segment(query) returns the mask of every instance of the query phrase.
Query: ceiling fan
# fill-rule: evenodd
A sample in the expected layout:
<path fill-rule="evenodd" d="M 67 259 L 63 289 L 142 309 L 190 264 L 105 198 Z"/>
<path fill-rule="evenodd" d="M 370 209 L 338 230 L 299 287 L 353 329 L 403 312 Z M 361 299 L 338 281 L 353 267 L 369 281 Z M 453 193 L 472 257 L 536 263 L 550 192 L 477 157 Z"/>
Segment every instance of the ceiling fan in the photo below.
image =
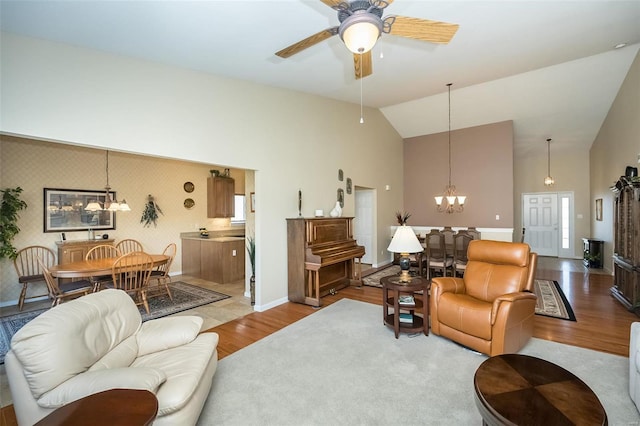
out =
<path fill-rule="evenodd" d="M 287 58 L 332 36 L 339 35 L 349 50 L 353 52 L 355 73 L 356 80 L 372 74 L 371 50 L 382 33 L 435 43 L 447 44 L 453 37 L 460 25 L 411 17 L 391 15 L 382 18 L 383 10 L 394 0 L 357 0 L 353 1 L 333 0 L 320 0 L 325 4 L 337 11 L 340 25 L 326 29 L 278 51 L 276 55 L 283 58 Z"/>

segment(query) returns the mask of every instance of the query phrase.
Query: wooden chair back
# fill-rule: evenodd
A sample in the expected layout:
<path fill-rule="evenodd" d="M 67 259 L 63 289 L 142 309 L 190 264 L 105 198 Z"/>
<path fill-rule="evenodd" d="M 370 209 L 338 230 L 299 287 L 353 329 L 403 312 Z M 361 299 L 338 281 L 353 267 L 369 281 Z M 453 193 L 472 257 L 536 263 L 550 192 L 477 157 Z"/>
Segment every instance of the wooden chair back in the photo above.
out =
<path fill-rule="evenodd" d="M 454 255 L 453 259 L 454 275 L 463 275 L 468 259 L 467 255 L 469 243 L 473 240 L 472 236 L 465 232 L 458 232 L 454 237 Z"/>
<path fill-rule="evenodd" d="M 47 285 L 49 296 L 52 300 L 51 307 L 57 306 L 62 300 L 69 298 L 76 298 L 90 293 L 93 289 L 93 285 L 90 281 L 84 280 L 74 281 L 63 285 L 63 288 L 60 287 L 48 268 L 40 258 L 36 259 L 43 273 L 44 280 Z"/>
<path fill-rule="evenodd" d="M 151 256 L 141 251 L 138 251 L 130 253 L 124 254 L 115 261 L 112 267 L 112 278 L 115 288 L 125 291 L 134 297 L 137 305 L 144 305 L 146 311 L 149 313 L 149 309 L 146 292 L 153 267 L 153 260 Z"/>
<path fill-rule="evenodd" d="M 116 248 L 119 250 L 122 255 L 135 252 L 143 252 L 144 250 L 142 244 L 136 240 L 132 239 L 124 239 L 116 244 Z"/>
<path fill-rule="evenodd" d="M 32 283 L 45 281 L 42 265 L 49 267 L 53 266 L 56 262 L 54 252 L 49 248 L 42 246 L 35 245 L 26 247 L 18 251 L 16 258 L 12 261 L 18 277 L 18 281 L 22 286 L 18 301 L 18 305 L 20 312 L 23 308 L 25 300 L 44 296 L 47 294 L 38 294 L 27 297 L 27 290 L 29 283 Z"/>
<path fill-rule="evenodd" d="M 440 230 L 432 229 L 429 233 L 425 235 L 425 251 L 427 258 L 433 261 L 443 261 L 446 257 L 445 236 Z"/>
<path fill-rule="evenodd" d="M 21 283 L 26 279 L 31 279 L 28 281 L 42 281 L 44 280 L 42 264 L 43 265 L 48 268 L 55 264 L 55 255 L 53 251 L 47 247 L 35 245 L 23 248 L 17 252 L 17 256 L 13 261 L 16 272 Z"/>
<path fill-rule="evenodd" d="M 122 254 L 118 248 L 112 245 L 103 244 L 105 245 L 99 245 L 92 248 L 88 251 L 85 257 L 85 260 L 99 259 L 108 258 L 119 258 Z"/>
<path fill-rule="evenodd" d="M 454 253 L 453 252 L 454 239 L 455 231 L 450 227 L 444 227 L 444 228 L 440 233 L 445 236 L 444 237 L 445 248 L 445 252 L 448 257 L 453 258 Z"/>

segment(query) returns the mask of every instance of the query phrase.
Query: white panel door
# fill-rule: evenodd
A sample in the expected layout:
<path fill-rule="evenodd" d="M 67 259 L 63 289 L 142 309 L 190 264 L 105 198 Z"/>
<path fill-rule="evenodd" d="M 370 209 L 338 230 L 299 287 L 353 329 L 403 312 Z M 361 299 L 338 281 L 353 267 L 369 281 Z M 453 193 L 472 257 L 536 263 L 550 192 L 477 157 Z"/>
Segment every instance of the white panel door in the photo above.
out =
<path fill-rule="evenodd" d="M 365 189 L 355 189 L 355 207 L 354 230 L 354 237 L 357 241 L 358 245 L 364 246 L 365 250 L 365 255 L 362 259 L 362 263 L 373 264 L 373 258 L 374 218 L 374 197 L 373 190 Z"/>
<path fill-rule="evenodd" d="M 525 229 L 525 242 L 529 244 L 532 250 L 542 256 L 558 256 L 558 212 L 557 193 L 540 193 L 538 194 L 523 194 L 523 226 Z"/>

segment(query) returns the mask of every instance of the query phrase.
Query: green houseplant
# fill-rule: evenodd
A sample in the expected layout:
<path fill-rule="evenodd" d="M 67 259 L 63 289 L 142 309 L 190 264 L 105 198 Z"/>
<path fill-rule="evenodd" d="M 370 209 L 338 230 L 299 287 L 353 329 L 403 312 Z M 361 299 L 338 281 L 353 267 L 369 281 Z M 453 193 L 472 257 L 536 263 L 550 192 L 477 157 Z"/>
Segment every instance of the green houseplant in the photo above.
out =
<path fill-rule="evenodd" d="M 251 305 L 255 305 L 255 237 L 249 235 L 247 238 L 247 246 L 246 244 L 247 251 L 251 265 L 252 274 L 250 278 Z"/>
<path fill-rule="evenodd" d="M 16 248 L 12 244 L 13 238 L 21 231 L 17 225 L 17 221 L 19 217 L 19 211 L 25 209 L 27 205 L 20 197 L 23 188 L 17 187 L 15 188 L 9 188 L 2 190 L 2 197 L 0 209 L 0 258 L 7 258 L 14 259 L 17 254 Z"/>

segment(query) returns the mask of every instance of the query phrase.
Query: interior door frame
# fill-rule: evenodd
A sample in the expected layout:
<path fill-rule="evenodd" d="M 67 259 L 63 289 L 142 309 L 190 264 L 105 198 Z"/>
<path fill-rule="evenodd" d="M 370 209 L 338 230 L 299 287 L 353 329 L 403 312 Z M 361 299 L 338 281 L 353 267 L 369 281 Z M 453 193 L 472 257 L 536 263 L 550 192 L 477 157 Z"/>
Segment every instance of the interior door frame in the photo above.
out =
<path fill-rule="evenodd" d="M 377 207 L 376 190 L 372 188 L 357 186 L 354 185 L 354 193 L 363 193 L 365 192 L 371 196 L 371 215 L 370 219 L 371 227 L 370 231 L 371 239 L 371 247 L 369 248 L 365 247 L 366 254 L 370 256 L 370 260 L 373 267 L 377 267 L 378 264 L 377 259 L 377 229 L 376 225 Z M 358 197 L 354 195 L 354 221 L 358 221 L 359 215 L 361 219 L 361 212 L 358 208 Z M 357 235 L 353 235 L 356 239 Z M 355 232 L 355 225 L 354 230 Z"/>

